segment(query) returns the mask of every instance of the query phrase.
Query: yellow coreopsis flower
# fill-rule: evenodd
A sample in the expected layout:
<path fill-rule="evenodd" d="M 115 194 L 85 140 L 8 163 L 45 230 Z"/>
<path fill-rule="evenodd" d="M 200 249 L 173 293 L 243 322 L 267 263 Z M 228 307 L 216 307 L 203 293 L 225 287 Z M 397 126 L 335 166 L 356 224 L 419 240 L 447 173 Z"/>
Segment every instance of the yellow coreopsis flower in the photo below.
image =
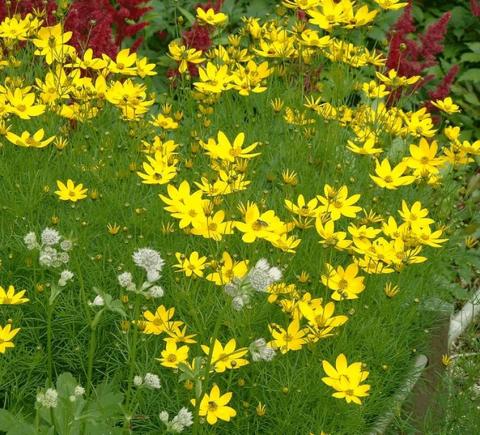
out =
<path fill-rule="evenodd" d="M 230 421 L 231 418 L 236 416 L 236 411 L 231 407 L 227 406 L 231 399 L 233 394 L 230 392 L 221 395 L 219 387 L 215 384 L 209 393 L 205 393 L 200 403 L 199 410 L 199 415 L 205 417 L 207 421 L 210 425 L 216 424 L 219 419 L 225 421 Z M 196 406 L 196 399 L 191 399 L 192 406 Z"/>
<path fill-rule="evenodd" d="M 402 2 L 399 0 L 374 0 L 382 9 L 389 10 L 397 10 L 403 8 L 408 5 L 408 2 Z"/>
<path fill-rule="evenodd" d="M 227 251 L 222 254 L 222 261 L 216 265 L 216 271 L 206 276 L 206 280 L 214 282 L 217 286 L 218 285 L 222 286 L 230 282 L 235 278 L 241 278 L 247 274 L 248 270 L 248 260 L 240 261 L 234 261 L 232 257 Z"/>
<path fill-rule="evenodd" d="M 382 81 L 386 85 L 395 88 L 414 84 L 422 78 L 419 76 L 415 76 L 409 77 L 399 76 L 396 70 L 391 69 L 387 72 L 387 76 L 377 71 L 376 74 L 377 78 Z"/>
<path fill-rule="evenodd" d="M 358 276 L 358 266 L 356 263 L 352 263 L 344 269 L 341 265 L 336 269 L 327 263 L 326 266 L 327 270 L 327 274 L 322 275 L 321 278 L 322 283 L 334 292 L 331 297 L 337 301 L 345 299 L 357 299 L 359 294 L 365 289 L 364 281 L 364 277 Z"/>
<path fill-rule="evenodd" d="M 443 100 L 440 100 L 432 101 L 432 105 L 436 107 L 446 113 L 449 114 L 460 112 L 460 109 L 458 105 L 453 103 L 452 97 L 448 97 Z"/>
<path fill-rule="evenodd" d="M 149 309 L 143 313 L 144 320 L 144 326 L 143 333 L 147 334 L 151 334 L 158 335 L 168 330 L 171 330 L 176 328 L 182 324 L 182 322 L 176 321 L 172 321 L 175 311 L 174 307 L 166 309 L 164 305 L 160 305 L 153 314 Z"/>
<path fill-rule="evenodd" d="M 29 299 L 23 297 L 26 291 L 27 290 L 22 290 L 16 293 L 15 294 L 15 289 L 13 285 L 9 285 L 7 292 L 3 287 L 0 286 L 0 305 L 14 305 L 21 304 L 25 303 L 29 301 Z"/>
<path fill-rule="evenodd" d="M 17 334 L 20 330 L 20 328 L 12 329 L 12 325 L 8 324 L 4 327 L 0 326 L 0 353 L 5 353 L 6 349 L 15 347 L 14 343 L 12 341 L 13 339 Z"/>
<path fill-rule="evenodd" d="M 268 326 L 273 339 L 268 345 L 274 349 L 278 349 L 283 355 L 291 350 L 293 351 L 300 350 L 307 341 L 305 330 L 300 328 L 299 319 L 294 319 L 289 325 L 286 330 L 278 325 L 272 324 Z"/>
<path fill-rule="evenodd" d="M 129 47 L 120 51 L 116 56 L 115 60 L 110 59 L 107 55 L 103 54 L 103 58 L 107 65 L 108 70 L 112 73 L 116 73 L 128 75 L 136 75 L 136 67 L 137 55 L 135 52 L 131 53 Z"/>
<path fill-rule="evenodd" d="M 198 64 L 203 62 L 205 59 L 202 55 L 202 51 L 191 48 L 187 48 L 186 46 L 182 45 L 175 41 L 172 41 L 169 45 L 169 57 L 179 62 L 178 71 L 182 74 L 186 72 L 188 68 L 188 63 Z"/>
<path fill-rule="evenodd" d="M 71 31 L 63 32 L 62 25 L 60 23 L 54 26 L 40 28 L 37 34 L 37 38 L 32 41 L 37 48 L 34 53 L 36 55 L 45 56 L 45 60 L 48 65 L 52 64 L 54 62 L 64 62 L 67 57 L 68 56 L 75 53 L 75 48 L 66 44 L 71 38 L 73 33 Z"/>
<path fill-rule="evenodd" d="M 226 135 L 220 130 L 217 135 L 217 141 L 211 137 L 207 142 L 200 141 L 201 146 L 207 151 L 207 155 L 213 159 L 220 159 L 229 162 L 234 162 L 236 158 L 250 159 L 261 154 L 251 152 L 258 146 L 258 142 L 256 142 L 243 148 L 242 147 L 245 140 L 245 134 L 242 132 L 237 135 L 232 144 Z"/>
<path fill-rule="evenodd" d="M 206 266 L 207 256 L 199 256 L 199 252 L 195 251 L 188 257 L 178 252 L 174 255 L 179 263 L 173 266 L 179 269 L 188 277 L 194 276 L 203 277 L 203 271 Z"/>
<path fill-rule="evenodd" d="M 35 104 L 35 93 L 26 92 L 21 89 L 17 88 L 12 92 L 8 91 L 6 95 L 7 99 L 7 111 L 14 114 L 20 118 L 27 120 L 33 117 L 41 115 L 45 110 L 46 105 L 40 104 Z"/>
<path fill-rule="evenodd" d="M 184 363 L 188 361 L 189 347 L 185 345 L 178 348 L 176 342 L 172 341 L 166 342 L 166 348 L 161 353 L 161 358 L 156 358 L 156 360 L 160 361 L 161 365 L 167 367 L 176 369 L 180 363 Z"/>
<path fill-rule="evenodd" d="M 225 14 L 220 12 L 216 13 L 214 9 L 210 7 L 206 12 L 203 8 L 199 7 L 196 10 L 196 17 L 199 22 L 203 24 L 214 26 L 221 26 L 226 24 L 228 20 L 228 16 Z"/>
<path fill-rule="evenodd" d="M 229 369 L 237 369 L 248 364 L 248 360 L 241 358 L 248 353 L 248 348 L 242 348 L 236 349 L 236 340 L 232 338 L 223 347 L 220 341 L 216 339 L 213 346 L 213 350 L 211 352 L 210 346 L 205 345 L 201 345 L 202 350 L 207 356 L 211 354 L 211 359 L 210 363 L 213 370 L 218 373 L 222 373 Z"/>
<path fill-rule="evenodd" d="M 362 403 L 360 398 L 367 396 L 371 386 L 366 384 L 361 385 L 362 382 L 368 377 L 369 373 L 368 371 L 362 371 L 362 362 L 356 362 L 349 365 L 344 354 L 340 354 L 336 360 L 336 367 L 333 367 L 328 361 L 324 360 L 322 362 L 323 368 L 328 377 L 321 378 L 325 384 L 335 389 L 337 391 L 331 395 L 336 398 L 345 399 L 347 403 L 361 404 Z"/>
<path fill-rule="evenodd" d="M 408 185 L 414 182 L 416 177 L 407 175 L 403 175 L 407 169 L 407 165 L 402 162 L 400 163 L 392 169 L 392 168 L 388 159 L 385 159 L 380 163 L 377 159 L 375 169 L 376 176 L 370 174 L 370 178 L 379 186 L 390 190 L 394 190 L 401 186 Z"/>
<path fill-rule="evenodd" d="M 11 143 L 15 145 L 24 147 L 43 148 L 55 140 L 55 136 L 52 136 L 44 140 L 43 140 L 45 133 L 42 127 L 36 132 L 32 135 L 27 131 L 22 132 L 20 136 L 19 136 L 12 132 L 7 132 L 6 137 Z"/>
<path fill-rule="evenodd" d="M 76 202 L 87 197 L 86 193 L 88 189 L 83 187 L 82 183 L 75 185 L 71 179 L 68 179 L 65 185 L 60 179 L 56 182 L 59 190 L 55 191 L 55 194 L 58 195 L 60 200 Z"/>

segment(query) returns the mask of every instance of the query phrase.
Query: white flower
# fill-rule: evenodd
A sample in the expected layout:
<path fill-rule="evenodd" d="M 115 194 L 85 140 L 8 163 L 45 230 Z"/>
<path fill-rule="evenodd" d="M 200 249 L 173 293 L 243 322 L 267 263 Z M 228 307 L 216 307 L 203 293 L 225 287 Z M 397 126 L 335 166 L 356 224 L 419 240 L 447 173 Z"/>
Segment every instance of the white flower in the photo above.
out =
<path fill-rule="evenodd" d="M 275 357 L 276 353 L 274 349 L 269 346 L 264 338 L 259 338 L 250 344 L 249 349 L 253 361 L 257 362 L 258 361 L 271 361 Z"/>
<path fill-rule="evenodd" d="M 143 384 L 143 380 L 142 376 L 137 375 L 135 376 L 134 377 L 133 382 L 136 387 L 138 387 L 142 385 Z"/>
<path fill-rule="evenodd" d="M 130 272 L 123 272 L 122 274 L 118 275 L 117 279 L 121 287 L 126 288 L 129 290 L 133 287 L 135 290 L 135 286 L 133 282 L 133 278 Z"/>
<path fill-rule="evenodd" d="M 238 311 L 242 310 L 245 305 L 249 302 L 249 296 L 247 295 L 239 295 L 241 296 L 237 296 L 232 299 L 232 305 L 234 309 Z"/>
<path fill-rule="evenodd" d="M 280 269 L 276 267 L 271 267 L 273 268 L 270 268 L 269 272 L 268 272 L 271 278 L 274 282 L 280 281 L 282 277 L 282 273 Z"/>
<path fill-rule="evenodd" d="M 71 271 L 67 270 L 63 270 L 65 271 L 62 271 L 58 282 L 58 285 L 61 287 L 65 286 L 68 282 L 68 281 L 72 279 L 74 275 Z"/>
<path fill-rule="evenodd" d="M 137 266 L 143 268 L 147 273 L 147 280 L 151 282 L 158 280 L 160 276 L 160 271 L 163 269 L 164 261 L 158 252 L 152 249 L 148 248 L 142 248 L 133 253 L 133 260 Z"/>
<path fill-rule="evenodd" d="M 150 288 L 146 294 L 152 298 L 159 298 L 164 296 L 164 291 L 162 287 L 156 285 L 151 287 Z"/>
<path fill-rule="evenodd" d="M 283 273 L 276 267 L 270 267 L 268 261 L 264 259 L 260 259 L 256 264 L 254 268 L 249 271 L 247 278 L 253 288 L 257 291 L 262 292 L 266 292 L 269 286 L 275 282 L 281 279 Z"/>
<path fill-rule="evenodd" d="M 151 284 L 152 283 L 156 281 L 160 278 L 160 274 L 159 271 L 151 269 L 147 271 L 147 282 L 148 280 Z"/>
<path fill-rule="evenodd" d="M 37 401 L 43 406 L 47 408 L 56 408 L 58 400 L 58 394 L 56 390 L 52 388 L 48 388 L 45 392 L 46 393 L 39 393 L 37 396 Z"/>
<path fill-rule="evenodd" d="M 92 303 L 90 304 L 93 306 L 103 306 L 104 304 L 104 300 L 101 295 L 97 295 L 94 299 Z"/>
<path fill-rule="evenodd" d="M 183 426 L 184 427 L 188 427 L 192 425 L 193 423 L 193 418 L 192 414 L 187 408 L 183 407 L 182 407 L 177 415 L 172 421 L 173 422 L 177 422 Z"/>
<path fill-rule="evenodd" d="M 39 247 L 36 237 L 36 234 L 33 232 L 29 232 L 24 238 L 24 242 L 29 250 L 31 250 L 35 249 Z"/>
<path fill-rule="evenodd" d="M 169 417 L 168 412 L 164 411 L 160 412 L 159 417 L 162 422 L 167 426 L 167 432 L 177 433 L 181 433 L 186 428 L 193 424 L 193 417 L 191 412 L 187 408 L 183 407 L 173 419 L 169 423 Z"/>
<path fill-rule="evenodd" d="M 64 264 L 68 263 L 70 258 L 68 253 L 66 252 L 60 252 L 58 255 L 58 260 L 59 262 Z"/>
<path fill-rule="evenodd" d="M 146 386 L 152 389 L 157 389 L 161 388 L 160 381 L 159 377 L 155 374 L 150 373 L 146 373 L 144 377 L 144 381 L 145 385 Z"/>
<path fill-rule="evenodd" d="M 74 395 L 78 397 L 82 396 L 85 392 L 85 388 L 79 385 L 77 385 L 74 390 Z"/>
<path fill-rule="evenodd" d="M 160 420 L 165 424 L 167 424 L 169 420 L 169 415 L 167 411 L 161 411 L 159 415 Z"/>
<path fill-rule="evenodd" d="M 40 253 L 39 258 L 39 262 L 41 266 L 48 267 L 58 267 L 60 264 L 58 258 L 58 254 L 56 249 L 49 246 L 46 246 Z"/>
<path fill-rule="evenodd" d="M 60 248 L 64 251 L 70 251 L 72 249 L 73 245 L 73 243 L 69 240 L 63 240 L 60 244 Z"/>
<path fill-rule="evenodd" d="M 58 231 L 54 229 L 48 227 L 43 230 L 41 234 L 41 238 L 42 244 L 48 246 L 53 246 L 60 242 L 61 237 Z"/>

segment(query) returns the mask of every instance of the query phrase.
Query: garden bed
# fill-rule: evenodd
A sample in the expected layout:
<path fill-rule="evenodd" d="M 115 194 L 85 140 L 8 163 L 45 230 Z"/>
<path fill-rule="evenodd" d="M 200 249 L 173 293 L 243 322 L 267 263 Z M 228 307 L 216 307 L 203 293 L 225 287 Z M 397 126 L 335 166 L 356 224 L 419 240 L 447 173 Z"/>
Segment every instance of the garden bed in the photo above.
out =
<path fill-rule="evenodd" d="M 368 433 L 396 402 L 395 394 L 404 387 L 414 360 L 428 351 L 441 304 L 453 304 L 452 285 L 459 294 L 466 289 L 453 280 L 455 262 L 475 271 L 475 233 L 466 241 L 455 227 L 467 217 L 454 215 L 466 178 L 480 153 L 480 141 L 469 140 L 450 118 L 459 108 L 449 99 L 428 100 L 422 92 L 422 78 L 387 67 L 387 54 L 366 44 L 367 26 L 393 12 L 354 5 L 329 22 L 321 5 L 307 8 L 290 0 L 279 16 L 263 21 L 247 18 L 235 34 L 228 32 L 226 15 L 206 7 L 191 17 L 214 41 L 209 52 L 187 47 L 182 39 L 172 41 L 162 62 L 174 68 L 167 88 L 151 60 L 127 48 L 110 55 L 70 47 L 71 32 L 28 14 L 0 25 L 4 54 L 0 61 L 0 245 L 0 385 L 0 429 L 9 433 L 160 433 L 169 432 L 218 433 Z"/>

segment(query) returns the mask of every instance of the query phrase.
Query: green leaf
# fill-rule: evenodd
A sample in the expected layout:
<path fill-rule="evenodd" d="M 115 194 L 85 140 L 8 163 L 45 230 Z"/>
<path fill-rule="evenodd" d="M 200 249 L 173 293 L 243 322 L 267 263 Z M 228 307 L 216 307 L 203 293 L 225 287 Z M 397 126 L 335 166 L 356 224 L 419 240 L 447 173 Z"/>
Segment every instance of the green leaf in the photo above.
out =
<path fill-rule="evenodd" d="M 461 56 L 460 61 L 463 62 L 480 62 L 480 52 L 472 52 L 470 53 L 465 53 Z"/>
<path fill-rule="evenodd" d="M 27 423 L 23 420 L 21 416 L 15 415 L 4 409 L 0 409 L 0 431 L 4 432 L 8 435 L 36 435 L 36 432 L 33 426 Z"/>
<path fill-rule="evenodd" d="M 178 6 L 177 7 L 177 8 L 188 21 L 190 26 L 195 22 L 195 18 L 194 15 L 187 10 L 182 7 Z"/>
<path fill-rule="evenodd" d="M 466 71 L 467 72 L 462 73 L 458 79 L 459 83 L 461 81 L 469 81 L 480 82 L 480 68 L 474 68 Z"/>
<path fill-rule="evenodd" d="M 480 42 L 472 42 L 470 43 L 466 43 L 466 44 L 472 52 L 476 53 L 480 53 Z"/>

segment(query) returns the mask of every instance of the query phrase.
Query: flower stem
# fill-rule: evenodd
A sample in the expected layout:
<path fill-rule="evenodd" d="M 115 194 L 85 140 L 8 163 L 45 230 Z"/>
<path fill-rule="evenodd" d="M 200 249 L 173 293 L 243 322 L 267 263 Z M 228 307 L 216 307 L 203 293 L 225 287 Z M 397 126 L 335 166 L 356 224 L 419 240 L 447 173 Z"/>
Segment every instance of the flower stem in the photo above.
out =
<path fill-rule="evenodd" d="M 128 384 L 126 395 L 125 407 L 128 413 L 129 412 L 130 406 L 131 390 L 132 392 L 134 370 L 135 366 L 137 348 L 138 332 L 138 327 L 136 324 L 133 328 L 132 336 L 131 347 L 129 346 L 128 352 L 129 356 L 128 361 L 129 365 L 128 376 L 127 380 Z M 134 320 L 137 320 L 139 315 L 140 301 L 140 295 L 136 294 L 135 298 L 134 313 Z M 130 420 L 127 415 L 124 424 L 124 428 L 127 429 Z"/>
<path fill-rule="evenodd" d="M 52 379 L 53 377 L 53 370 L 52 347 L 52 323 L 53 305 L 48 301 L 47 310 L 47 362 L 48 380 L 49 386 L 53 385 Z"/>

